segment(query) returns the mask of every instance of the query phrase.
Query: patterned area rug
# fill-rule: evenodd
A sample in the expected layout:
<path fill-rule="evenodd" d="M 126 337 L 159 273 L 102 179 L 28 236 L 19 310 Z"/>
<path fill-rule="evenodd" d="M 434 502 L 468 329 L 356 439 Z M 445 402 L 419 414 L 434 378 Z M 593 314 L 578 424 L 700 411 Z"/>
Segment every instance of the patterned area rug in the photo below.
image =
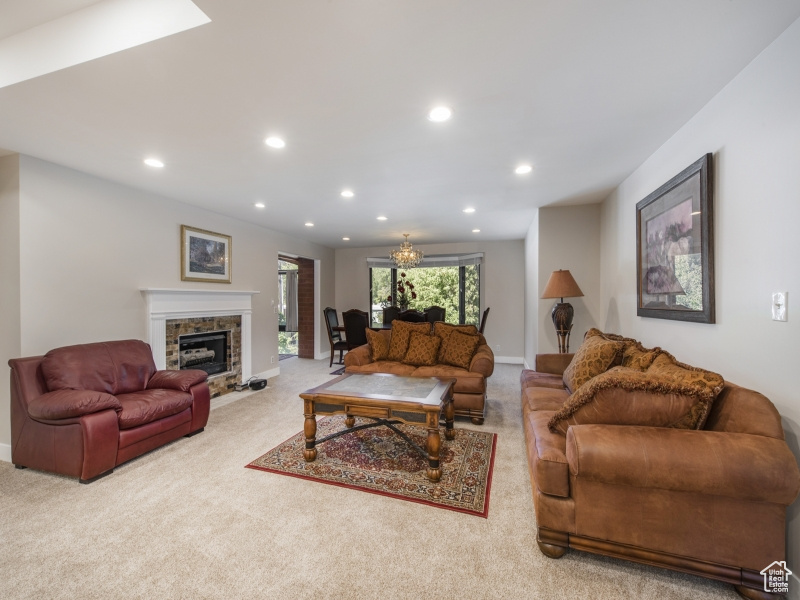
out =
<path fill-rule="evenodd" d="M 330 373 L 332 375 L 340 375 L 345 373 L 346 366 L 345 368 L 344 366 L 342 367 L 337 369 Z"/>
<path fill-rule="evenodd" d="M 442 442 L 440 456 L 442 474 L 440 482 L 433 483 L 426 477 L 427 461 L 403 439 L 385 426 L 361 430 L 317 445 L 318 455 L 314 462 L 306 463 L 303 458 L 304 434 L 299 433 L 246 466 L 253 469 L 288 475 L 434 506 L 484 517 L 488 517 L 489 499 L 497 435 L 489 432 L 460 429 L 456 426 L 454 440 L 446 440 L 441 427 Z M 317 439 L 346 428 L 344 424 L 344 414 L 318 420 Z M 427 432 L 423 427 L 396 425 L 421 447 L 425 448 Z M 357 417 L 356 425 L 368 422 Z"/>

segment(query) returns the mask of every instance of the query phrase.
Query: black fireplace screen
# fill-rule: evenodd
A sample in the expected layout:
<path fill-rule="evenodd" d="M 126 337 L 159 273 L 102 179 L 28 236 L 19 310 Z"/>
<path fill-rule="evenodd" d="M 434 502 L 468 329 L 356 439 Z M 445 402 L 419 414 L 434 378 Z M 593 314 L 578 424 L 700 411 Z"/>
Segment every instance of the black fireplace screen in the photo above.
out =
<path fill-rule="evenodd" d="M 204 333 L 184 335 L 179 337 L 179 347 L 180 369 L 201 369 L 210 375 L 228 371 L 228 332 L 209 332 Z"/>

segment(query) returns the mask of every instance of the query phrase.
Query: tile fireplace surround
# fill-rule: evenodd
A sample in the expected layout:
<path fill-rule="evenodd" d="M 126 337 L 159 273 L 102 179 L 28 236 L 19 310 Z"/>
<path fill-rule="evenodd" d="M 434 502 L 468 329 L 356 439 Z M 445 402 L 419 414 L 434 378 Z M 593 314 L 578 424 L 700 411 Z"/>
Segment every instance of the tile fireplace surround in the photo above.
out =
<path fill-rule="evenodd" d="M 141 288 L 147 304 L 147 333 L 157 369 L 177 369 L 178 336 L 189 333 L 224 330 L 230 332 L 231 371 L 209 376 L 209 386 L 214 397 L 231 392 L 234 384 L 247 380 L 252 375 L 251 346 L 252 295 L 259 292 L 249 291 Z"/>

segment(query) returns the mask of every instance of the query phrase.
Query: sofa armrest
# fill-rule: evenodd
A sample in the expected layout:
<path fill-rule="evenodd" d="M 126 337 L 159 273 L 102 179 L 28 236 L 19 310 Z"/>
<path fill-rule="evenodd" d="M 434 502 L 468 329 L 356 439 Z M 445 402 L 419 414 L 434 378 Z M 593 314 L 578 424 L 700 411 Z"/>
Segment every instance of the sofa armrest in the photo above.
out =
<path fill-rule="evenodd" d="M 159 370 L 151 377 L 147 384 L 146 389 L 167 389 L 179 391 L 188 392 L 193 386 L 206 381 L 208 376 L 205 371 L 194 369 L 187 369 L 185 370 Z"/>
<path fill-rule="evenodd" d="M 344 361 L 345 367 L 352 366 L 360 366 L 372 363 L 369 345 L 366 344 L 348 351 L 344 357 Z"/>
<path fill-rule="evenodd" d="M 31 400 L 28 405 L 28 414 L 33 419 L 44 422 L 48 422 L 74 418 L 108 409 L 112 409 L 118 412 L 122 410 L 121 404 L 115 396 L 102 392 L 87 390 L 64 389 L 46 393 Z"/>
<path fill-rule="evenodd" d="M 477 349 L 471 360 L 469 367 L 469 371 L 479 373 L 486 378 L 490 377 L 492 375 L 494 368 L 494 356 L 489 344 L 481 344 Z"/>
<path fill-rule="evenodd" d="M 769 502 L 786 506 L 792 503 L 800 490 L 800 472 L 795 458 L 785 441 L 757 435 L 699 430 L 684 430 L 655 427 L 600 425 L 576 425 L 567 431 L 567 459 L 572 477 L 606 484 L 678 491 L 736 498 L 750 501 Z"/>
<path fill-rule="evenodd" d="M 541 373 L 546 373 L 558 375 L 563 375 L 563 373 L 573 358 L 574 354 L 537 354 L 535 358 L 535 371 Z"/>

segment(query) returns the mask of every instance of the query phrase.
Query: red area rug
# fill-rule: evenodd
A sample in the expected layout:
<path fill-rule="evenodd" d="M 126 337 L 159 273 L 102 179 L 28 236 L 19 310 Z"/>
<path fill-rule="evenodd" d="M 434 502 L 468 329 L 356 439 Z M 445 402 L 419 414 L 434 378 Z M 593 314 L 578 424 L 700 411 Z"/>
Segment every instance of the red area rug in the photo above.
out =
<path fill-rule="evenodd" d="M 308 463 L 303 459 L 304 433 L 299 433 L 245 466 L 249 468 L 287 475 L 387 496 L 484 517 L 488 517 L 489 499 L 497 434 L 489 432 L 461 429 L 456 426 L 454 440 L 445 440 L 443 426 L 441 430 L 442 442 L 440 456 L 442 474 L 440 482 L 432 483 L 426 476 L 427 460 L 398 435 L 386 427 L 375 427 L 354 432 L 317 445 L 318 455 L 314 462 Z M 345 428 L 343 415 L 318 419 L 317 440 Z M 425 448 L 427 432 L 424 428 L 406 425 L 396 425 L 421 447 Z M 356 418 L 356 425 L 369 421 Z"/>

